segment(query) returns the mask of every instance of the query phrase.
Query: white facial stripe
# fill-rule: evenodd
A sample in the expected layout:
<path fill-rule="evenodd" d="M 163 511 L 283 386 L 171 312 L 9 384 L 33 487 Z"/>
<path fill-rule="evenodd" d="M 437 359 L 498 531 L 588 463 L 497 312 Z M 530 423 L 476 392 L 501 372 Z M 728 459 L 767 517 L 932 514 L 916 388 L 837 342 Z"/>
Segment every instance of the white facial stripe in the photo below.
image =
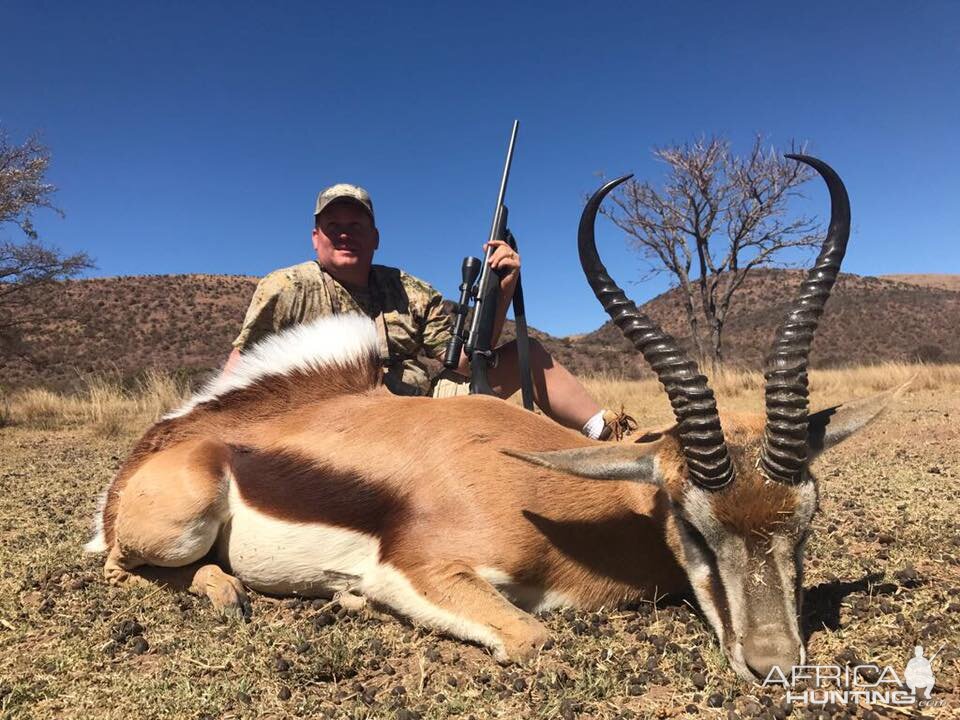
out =
<path fill-rule="evenodd" d="M 775 565 L 783 590 L 782 597 L 784 617 L 790 621 L 790 633 L 797 645 L 801 645 L 797 617 L 796 596 L 795 589 L 798 569 L 796 563 L 795 543 L 792 538 L 774 537 L 771 560 Z"/>
<path fill-rule="evenodd" d="M 736 536 L 728 536 L 716 551 L 717 567 L 720 574 L 721 581 L 726 593 L 734 638 L 739 649 L 747 624 L 747 605 L 745 597 L 745 585 L 748 580 L 743 574 L 749 569 L 749 555 L 743 538 Z"/>
<path fill-rule="evenodd" d="M 166 415 L 163 419 L 173 419 L 187 414 L 197 406 L 215 399 L 235 390 L 248 387 L 264 377 L 283 375 L 298 371 L 312 371 L 326 366 L 343 365 L 376 356 L 378 343 L 375 325 L 369 318 L 356 314 L 339 314 L 321 318 L 312 322 L 293 326 L 264 339 L 243 355 L 231 373 L 218 375 L 179 409 Z"/>

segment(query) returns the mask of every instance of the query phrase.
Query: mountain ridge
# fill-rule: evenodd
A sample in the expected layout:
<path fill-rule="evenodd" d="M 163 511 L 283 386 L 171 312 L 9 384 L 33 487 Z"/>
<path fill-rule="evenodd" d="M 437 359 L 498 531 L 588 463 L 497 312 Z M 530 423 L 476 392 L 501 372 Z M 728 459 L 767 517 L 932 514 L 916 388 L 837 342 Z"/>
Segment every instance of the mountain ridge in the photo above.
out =
<path fill-rule="evenodd" d="M 230 351 L 230 343 L 237 333 L 258 278 L 246 276 L 197 274 L 193 275 L 146 275 L 64 281 L 50 304 L 54 320 L 41 332 L 28 337 L 34 349 L 33 361 L 18 357 L 4 357 L 0 386 L 46 385 L 61 388 L 75 386 L 88 374 L 110 374 L 127 379 L 150 367 L 202 377 L 220 366 Z M 960 362 L 960 275 L 920 275 L 876 277 L 841 274 L 828 304 L 810 358 L 814 367 L 895 361 Z M 804 272 L 797 270 L 756 270 L 734 297 L 725 331 L 724 359 L 732 365 L 759 368 L 772 337 L 799 285 Z M 594 331 L 560 338 L 531 327 L 531 334 L 575 373 L 637 378 L 649 373 L 640 356 L 610 321 Z M 644 303 L 642 309 L 687 347 L 691 345 L 679 289 L 674 288 Z M 507 322 L 502 340 L 513 338 L 513 322 Z"/>

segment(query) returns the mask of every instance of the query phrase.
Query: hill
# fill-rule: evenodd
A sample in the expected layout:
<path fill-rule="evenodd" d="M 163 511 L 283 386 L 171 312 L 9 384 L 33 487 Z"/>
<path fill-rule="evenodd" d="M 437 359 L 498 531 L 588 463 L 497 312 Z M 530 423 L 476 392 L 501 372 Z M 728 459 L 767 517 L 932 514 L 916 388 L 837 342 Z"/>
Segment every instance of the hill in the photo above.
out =
<path fill-rule="evenodd" d="M 960 292 L 960 275 L 952 274 L 939 274 L 931 273 L 929 274 L 894 274 L 879 276 L 883 279 L 926 287 L 930 287 L 951 290 Z"/>
<path fill-rule="evenodd" d="M 237 333 L 257 279 L 243 276 L 179 275 L 175 276 L 136 276 L 64 281 L 52 303 L 53 323 L 42 333 L 31 338 L 33 361 L 5 358 L 0 385 L 10 386 L 44 384 L 60 388 L 76 385 L 82 376 L 90 374 L 114 374 L 126 379 L 149 366 L 199 376 L 222 364 L 230 350 L 230 343 Z"/>
<path fill-rule="evenodd" d="M 829 301 L 811 352 L 811 366 L 822 367 L 895 361 L 960 362 L 960 335 L 958 325 L 960 314 L 960 292 L 930 285 L 918 285 L 889 279 L 841 274 Z M 782 320 L 803 276 L 803 271 L 763 270 L 751 276 L 735 296 L 725 330 L 724 357 L 728 363 L 749 368 L 760 368 L 777 326 Z M 580 365 L 581 372 L 601 372 L 605 369 L 617 375 L 637 377 L 646 372 L 646 367 L 628 352 L 633 348 L 609 321 L 597 330 L 566 345 L 573 354 L 593 358 L 587 366 Z M 689 348 L 689 333 L 679 290 L 674 289 L 655 298 L 644 305 L 645 311 Z"/>
<path fill-rule="evenodd" d="M 3 358 L 0 386 L 47 385 L 64 388 L 76 384 L 83 375 L 106 372 L 126 379 L 151 366 L 199 377 L 222 365 L 254 289 L 256 278 L 241 276 L 184 275 L 104 278 L 64 282 L 54 303 L 55 322 L 41 335 L 33 337 L 34 359 Z M 942 285 L 842 274 L 838 281 L 810 356 L 815 367 L 920 359 L 937 362 L 960 362 L 960 291 Z M 726 328 L 725 357 L 730 364 L 759 368 L 774 332 L 803 274 L 799 271 L 769 270 L 757 273 L 746 283 L 735 300 Z M 575 373 L 638 377 L 647 373 L 642 359 L 609 321 L 593 333 L 559 339 L 534 329 L 530 332 Z M 678 290 L 668 291 L 645 304 L 645 310 L 683 343 L 688 343 L 688 333 Z M 503 337 L 513 337 L 513 325 L 509 322 Z M 953 281 L 960 288 L 958 276 L 938 276 Z"/>

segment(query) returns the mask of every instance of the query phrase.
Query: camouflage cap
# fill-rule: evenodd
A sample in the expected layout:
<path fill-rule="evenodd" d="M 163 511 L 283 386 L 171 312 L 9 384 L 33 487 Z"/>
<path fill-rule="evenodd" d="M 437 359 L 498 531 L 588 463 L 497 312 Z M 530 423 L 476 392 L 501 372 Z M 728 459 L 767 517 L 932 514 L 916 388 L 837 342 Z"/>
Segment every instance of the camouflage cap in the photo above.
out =
<path fill-rule="evenodd" d="M 320 214 L 326 207 L 335 201 L 346 200 L 354 202 L 362 206 L 370 215 L 371 219 L 375 218 L 371 199 L 369 193 L 361 187 L 344 183 L 339 183 L 322 190 L 317 198 L 315 216 Z"/>

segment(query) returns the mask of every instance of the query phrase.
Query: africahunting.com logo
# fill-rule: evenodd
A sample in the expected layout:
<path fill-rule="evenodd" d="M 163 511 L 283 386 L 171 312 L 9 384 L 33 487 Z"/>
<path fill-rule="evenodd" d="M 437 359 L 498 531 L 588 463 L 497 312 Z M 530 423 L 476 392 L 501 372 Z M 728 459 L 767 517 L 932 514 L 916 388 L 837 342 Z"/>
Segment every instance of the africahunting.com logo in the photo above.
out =
<path fill-rule="evenodd" d="M 841 665 L 807 665 L 793 666 L 787 675 L 775 665 L 762 683 L 763 687 L 780 686 L 786 690 L 788 702 L 817 705 L 858 703 L 883 704 L 893 706 L 939 707 L 945 703 L 930 697 L 936 681 L 931 665 L 940 650 L 928 659 L 924 654 L 923 646 L 916 646 L 901 675 L 891 666 L 880 666 L 876 664 Z"/>

